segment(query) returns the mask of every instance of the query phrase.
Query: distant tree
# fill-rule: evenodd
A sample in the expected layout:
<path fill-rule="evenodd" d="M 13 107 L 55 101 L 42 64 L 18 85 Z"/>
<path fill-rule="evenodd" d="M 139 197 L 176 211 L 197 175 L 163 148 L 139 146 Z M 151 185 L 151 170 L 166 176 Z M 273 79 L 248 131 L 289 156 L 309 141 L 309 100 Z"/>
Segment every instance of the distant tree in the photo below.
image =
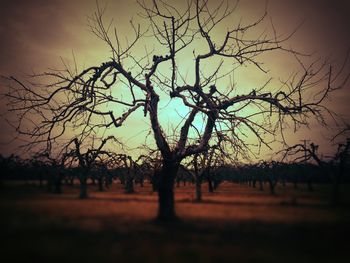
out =
<path fill-rule="evenodd" d="M 108 185 L 108 183 L 106 183 L 108 175 L 108 169 L 106 164 L 104 160 L 102 158 L 101 160 L 95 161 L 95 162 L 92 168 L 91 174 L 97 179 L 98 183 L 98 190 L 101 192 L 105 191 L 104 186 Z"/>
<path fill-rule="evenodd" d="M 342 144 L 339 144 L 338 147 L 337 152 L 334 158 L 334 160 L 338 165 L 336 173 L 334 180 L 334 184 L 332 196 L 332 204 L 336 205 L 340 203 L 341 201 L 340 193 L 339 188 L 341 182 L 344 176 L 347 175 L 349 179 L 350 158 L 350 138 L 347 138 L 346 142 Z"/>
<path fill-rule="evenodd" d="M 314 62 L 307 65 L 301 61 L 302 54 L 286 47 L 288 39 L 293 35 L 279 37 L 273 25 L 266 31 L 266 13 L 252 23 L 232 22 L 237 5 L 231 7 L 223 2 L 212 8 L 206 0 L 187 1 L 186 8 L 182 9 L 163 1 L 152 0 L 150 4 L 140 0 L 139 4 L 146 22 L 146 30 L 142 30 L 140 25 L 131 24 L 134 34 L 134 39 L 124 44 L 117 30 L 105 24 L 102 10 L 98 7 L 96 12 L 90 20 L 90 29 L 98 37 L 107 44 L 111 51 L 110 58 L 100 65 L 95 65 L 80 71 L 67 67 L 61 71 L 53 70 L 33 77 L 51 77 L 49 84 L 39 85 L 34 82 L 23 82 L 14 77 L 10 77 L 11 85 L 8 97 L 12 111 L 16 111 L 19 117 L 18 131 L 23 135 L 29 135 L 35 143 L 45 142 L 49 144 L 64 135 L 70 123 L 83 137 L 107 129 L 113 126 L 117 128 L 126 124 L 126 120 L 138 110 L 143 110 L 144 118 L 148 116 L 156 145 L 162 156 L 162 165 L 158 175 L 157 189 L 159 197 L 158 219 L 162 221 L 171 221 L 176 219 L 174 200 L 174 181 L 182 161 L 187 157 L 207 151 L 213 134 L 224 133 L 230 140 L 233 153 L 251 151 L 247 138 L 254 136 L 260 146 L 270 147 L 267 136 L 277 136 L 277 131 L 283 132 L 287 122 L 294 124 L 295 130 L 307 123 L 311 115 L 324 125 L 325 100 L 330 92 L 345 83 L 334 86 L 341 75 L 333 73 L 333 68 L 326 62 Z M 239 90 L 231 77 L 236 68 L 250 66 L 272 77 L 269 70 L 263 63 L 263 54 L 275 55 L 285 52 L 298 60 L 302 72 L 292 73 L 288 81 L 282 81 L 281 85 L 272 87 L 271 78 L 257 87 L 245 87 Z M 178 127 L 176 136 L 167 136 L 159 118 L 159 105 L 165 101 L 181 103 L 188 113 L 179 121 L 173 120 Z M 189 51 L 193 56 L 190 61 L 194 67 L 188 73 L 192 78 L 185 78 L 183 71 L 183 56 Z M 226 20 L 228 30 L 219 37 L 215 37 L 214 31 L 219 29 Z M 123 99 L 111 90 L 123 90 Z M 35 122 L 34 129 L 29 129 L 28 118 Z M 194 120 L 201 120 L 203 129 L 199 129 Z M 215 67 L 214 70 L 206 70 L 209 64 Z M 195 129 L 201 134 L 198 139 Z"/>
<path fill-rule="evenodd" d="M 97 148 L 93 146 L 89 147 L 84 151 L 82 147 L 83 142 L 77 138 L 75 138 L 65 146 L 67 154 L 66 155 L 66 159 L 70 158 L 71 159 L 76 159 L 78 164 L 79 170 L 79 176 L 78 176 L 80 183 L 80 193 L 79 197 L 82 199 L 86 199 L 88 197 L 87 190 L 87 180 L 92 171 L 93 168 L 96 167 L 98 158 L 103 158 L 102 156 L 107 158 L 113 155 L 113 154 L 103 149 L 107 142 L 111 140 L 118 142 L 115 137 L 110 136 L 102 140 Z M 72 143 L 74 146 L 72 150 L 68 150 Z M 96 140 L 94 138 L 93 142 Z"/>
<path fill-rule="evenodd" d="M 189 171 L 192 171 L 194 179 L 195 185 L 195 199 L 198 203 L 202 201 L 202 182 L 207 179 L 208 182 L 208 191 L 213 192 L 215 187 L 212 182 L 216 179 L 214 174 L 213 174 L 218 165 L 224 165 L 224 160 L 225 154 L 220 151 L 219 147 L 213 146 L 206 151 L 202 153 L 195 154 L 190 158 L 190 162 L 188 164 Z"/>
<path fill-rule="evenodd" d="M 162 165 L 162 159 L 160 154 L 159 151 L 157 151 L 150 149 L 146 147 L 147 149 L 148 155 L 140 155 L 139 157 L 136 161 L 139 165 L 139 171 L 143 173 L 144 175 L 148 177 L 152 186 L 152 190 L 155 192 L 158 188 L 158 180 Z"/>
<path fill-rule="evenodd" d="M 117 166 L 124 168 L 123 170 L 125 171 L 125 192 L 129 194 L 134 193 L 134 183 L 135 175 L 137 167 L 137 164 L 133 161 L 132 157 L 124 154 L 117 154 L 116 156 L 117 162 L 120 164 Z"/>
<path fill-rule="evenodd" d="M 34 178 L 39 180 L 39 187 L 42 188 L 43 186 L 44 180 L 47 176 L 47 172 L 48 168 L 46 163 L 41 160 L 36 156 L 32 156 L 34 157 L 28 160 L 29 164 L 29 168 L 34 176 Z"/>
<path fill-rule="evenodd" d="M 289 156 L 294 156 L 293 161 L 298 163 L 303 163 L 304 169 L 307 161 L 311 160 L 315 161 L 322 171 L 327 173 L 333 180 L 333 190 L 331 198 L 331 203 L 335 205 L 339 204 L 340 198 L 339 186 L 342 178 L 347 171 L 346 167 L 349 167 L 350 159 L 350 139 L 346 139 L 346 143 L 339 144 L 336 154 L 328 161 L 322 159 L 319 155 L 317 151 L 319 146 L 311 142 L 309 146 L 302 144 L 296 144 L 284 150 L 283 160 Z M 304 175 L 307 179 L 308 186 L 309 190 L 311 186 L 311 177 L 310 173 L 314 171 L 309 171 L 305 170 L 305 174 Z"/>

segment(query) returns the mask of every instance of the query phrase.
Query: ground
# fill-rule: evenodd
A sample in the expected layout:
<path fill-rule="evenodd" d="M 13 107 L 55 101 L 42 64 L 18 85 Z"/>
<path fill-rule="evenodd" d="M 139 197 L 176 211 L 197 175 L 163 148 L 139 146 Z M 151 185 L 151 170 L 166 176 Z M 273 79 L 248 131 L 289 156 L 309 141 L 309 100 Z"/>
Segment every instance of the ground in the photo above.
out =
<path fill-rule="evenodd" d="M 176 209 L 180 220 L 177 224 L 163 225 L 153 222 L 157 209 L 157 193 L 152 193 L 150 185 L 146 183 L 145 187 L 136 186 L 136 194 L 124 194 L 121 184 L 115 184 L 105 192 L 98 192 L 95 185 L 89 185 L 89 200 L 78 200 L 78 186 L 64 186 L 62 195 L 48 193 L 36 185 L 20 182 L 3 182 L 1 186 L 0 199 L 1 219 L 1 262 L 184 262 L 338 262 L 348 262 L 348 255 L 350 227 L 350 210 L 348 204 L 337 207 L 329 206 L 330 185 L 315 185 L 315 192 L 307 192 L 305 185 L 296 190 L 290 185 L 277 187 L 277 196 L 271 196 L 266 186 L 265 192 L 242 184 L 224 183 L 212 194 L 207 193 L 206 185 L 203 185 L 203 203 L 194 203 L 194 187 L 190 185 L 176 187 Z M 346 201 L 350 200 L 347 190 L 347 195 L 343 195 Z"/>

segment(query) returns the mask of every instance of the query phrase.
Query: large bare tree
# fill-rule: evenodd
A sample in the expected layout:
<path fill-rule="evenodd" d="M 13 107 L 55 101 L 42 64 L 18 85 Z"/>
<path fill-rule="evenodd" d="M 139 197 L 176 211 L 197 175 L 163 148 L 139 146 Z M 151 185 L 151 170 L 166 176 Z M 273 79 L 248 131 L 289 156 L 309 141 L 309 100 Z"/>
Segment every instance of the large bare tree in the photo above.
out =
<path fill-rule="evenodd" d="M 225 136 L 231 144 L 233 153 L 250 151 L 251 137 L 255 136 L 258 147 L 264 145 L 269 148 L 269 140 L 286 127 L 293 124 L 296 129 L 308 123 L 310 115 L 324 124 L 325 100 L 330 92 L 342 85 L 338 71 L 335 75 L 331 66 L 319 60 L 311 63 L 302 62 L 303 55 L 289 48 L 288 41 L 292 34 L 279 36 L 265 13 L 255 21 L 245 24 L 235 18 L 238 1 L 232 6 L 227 2 L 221 2 L 215 6 L 206 0 L 188 0 L 182 7 L 160 0 L 146 1 L 140 0 L 139 4 L 142 14 L 144 28 L 131 21 L 131 27 L 134 37 L 131 41 L 124 41 L 117 29 L 105 22 L 103 9 L 98 7 L 96 12 L 90 19 L 90 30 L 110 48 L 110 58 L 101 64 L 88 67 L 81 71 L 67 66 L 64 70 L 53 70 L 33 76 L 51 80 L 43 86 L 32 80 L 25 82 L 13 77 L 8 97 L 13 111 L 18 112 L 19 122 L 17 130 L 24 135 L 29 135 L 35 143 L 46 142 L 50 148 L 71 127 L 83 137 L 115 127 L 123 126 L 128 118 L 140 111 L 148 118 L 155 143 L 162 156 L 162 167 L 160 172 L 158 186 L 159 202 L 158 219 L 166 222 L 176 219 L 174 204 L 174 179 L 183 159 L 189 156 L 207 151 L 212 135 Z M 277 85 L 268 76 L 267 81 L 256 87 L 238 87 L 232 77 L 239 67 L 250 67 L 269 76 L 273 76 L 265 64 L 266 54 L 277 56 L 284 52 L 300 64 L 300 72 L 291 72 L 290 78 Z M 160 106 L 170 102 L 177 102 L 187 113 L 175 121 L 173 134 L 168 136 L 160 119 Z M 191 65 L 184 73 L 184 61 Z M 220 33 L 223 28 L 226 33 Z"/>

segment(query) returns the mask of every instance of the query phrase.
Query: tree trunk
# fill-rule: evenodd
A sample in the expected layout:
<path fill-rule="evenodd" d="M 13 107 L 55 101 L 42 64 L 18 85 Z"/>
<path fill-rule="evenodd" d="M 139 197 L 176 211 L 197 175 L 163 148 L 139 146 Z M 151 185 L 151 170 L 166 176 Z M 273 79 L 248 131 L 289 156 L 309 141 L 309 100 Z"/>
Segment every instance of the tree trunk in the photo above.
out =
<path fill-rule="evenodd" d="M 152 190 L 154 192 L 158 191 L 159 171 L 155 170 L 157 171 L 154 171 L 153 177 L 152 175 L 151 178 Z"/>
<path fill-rule="evenodd" d="M 99 187 L 98 188 L 100 192 L 103 192 L 104 190 L 103 182 L 103 178 L 101 174 L 98 179 L 98 185 Z"/>
<path fill-rule="evenodd" d="M 275 195 L 275 185 L 276 185 L 275 183 L 272 179 L 268 179 L 269 186 L 270 190 L 270 194 L 273 195 Z"/>
<path fill-rule="evenodd" d="M 217 190 L 217 189 L 221 182 L 219 179 L 214 179 L 213 182 L 213 189 L 216 190 Z"/>
<path fill-rule="evenodd" d="M 256 179 L 254 178 L 252 183 L 252 187 L 255 188 L 256 188 Z"/>
<path fill-rule="evenodd" d="M 124 175 L 120 175 L 119 178 L 121 184 L 124 185 L 125 185 L 125 176 Z"/>
<path fill-rule="evenodd" d="M 260 177 L 259 182 L 259 190 L 262 191 L 264 190 L 263 183 L 262 179 Z"/>
<path fill-rule="evenodd" d="M 112 182 L 111 178 L 108 176 L 106 176 L 104 182 L 105 188 L 108 189 L 109 189 L 110 185 Z"/>
<path fill-rule="evenodd" d="M 202 200 L 202 194 L 201 187 L 202 181 L 201 183 L 201 178 L 196 177 L 195 179 L 196 195 L 195 201 L 197 202 L 201 202 Z"/>
<path fill-rule="evenodd" d="M 54 176 L 54 193 L 59 194 L 63 193 L 62 192 L 62 176 L 60 172 L 56 172 L 58 173 Z"/>
<path fill-rule="evenodd" d="M 134 188 L 133 177 L 130 173 L 132 172 L 128 172 L 128 175 L 127 173 L 126 177 L 125 192 L 128 194 L 134 193 Z"/>
<path fill-rule="evenodd" d="M 39 188 L 43 188 L 43 176 L 40 172 L 39 177 Z"/>
<path fill-rule="evenodd" d="M 170 162 L 171 163 L 164 162 L 163 165 L 162 170 L 160 171 L 158 183 L 158 194 L 159 198 L 158 200 L 159 204 L 157 220 L 161 222 L 169 222 L 176 221 L 177 219 L 175 211 L 174 196 L 174 187 L 175 179 L 177 172 L 179 168 L 179 164 Z"/>
<path fill-rule="evenodd" d="M 213 183 L 211 179 L 212 178 L 208 178 L 208 189 L 209 193 L 213 193 L 214 191 Z"/>
<path fill-rule="evenodd" d="M 140 187 L 144 187 L 144 178 L 143 175 L 140 179 Z"/>
<path fill-rule="evenodd" d="M 53 175 L 49 174 L 48 173 L 47 180 L 47 191 L 50 193 L 54 192 L 53 191 Z"/>
<path fill-rule="evenodd" d="M 285 176 L 282 180 L 282 186 L 285 187 L 286 187 L 286 180 Z"/>
<path fill-rule="evenodd" d="M 87 179 L 84 175 L 83 178 L 80 179 L 80 193 L 79 197 L 80 199 L 84 199 L 88 198 L 87 189 Z"/>

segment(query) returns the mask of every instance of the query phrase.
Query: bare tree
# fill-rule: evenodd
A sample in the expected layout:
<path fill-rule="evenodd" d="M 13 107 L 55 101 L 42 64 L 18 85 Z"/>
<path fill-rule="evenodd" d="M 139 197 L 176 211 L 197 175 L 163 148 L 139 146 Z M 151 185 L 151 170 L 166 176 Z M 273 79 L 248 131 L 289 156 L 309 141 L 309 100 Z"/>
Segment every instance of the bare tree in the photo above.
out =
<path fill-rule="evenodd" d="M 333 179 L 333 189 L 331 199 L 331 204 L 335 205 L 339 204 L 340 200 L 340 195 L 339 188 L 341 180 L 343 176 L 346 171 L 346 168 L 349 164 L 350 143 L 350 139 L 346 139 L 346 143 L 342 143 L 338 144 L 337 152 L 335 154 L 331 159 L 327 161 L 322 159 L 317 152 L 319 146 L 311 142 L 309 146 L 307 146 L 304 144 L 297 144 L 284 150 L 283 160 L 289 156 L 294 156 L 293 162 L 305 162 L 309 160 L 314 160 L 324 173 L 325 172 L 330 175 L 331 179 Z M 307 181 L 309 190 L 310 190 L 311 184 L 310 174 L 305 174 Z"/>
<path fill-rule="evenodd" d="M 182 160 L 189 156 L 207 151 L 211 139 L 214 134 L 226 136 L 230 141 L 234 154 L 252 151 L 247 137 L 255 136 L 259 148 L 262 144 L 269 148 L 269 136 L 275 136 L 278 130 L 283 132 L 286 123 L 293 123 L 295 130 L 308 123 L 308 117 L 312 116 L 325 125 L 323 112 L 327 110 L 324 103 L 330 92 L 339 87 L 346 82 L 339 83 L 340 74 L 333 74 L 333 68 L 326 62 L 316 61 L 308 65 L 301 60 L 302 54 L 284 46 L 292 35 L 279 36 L 272 24 L 266 29 L 268 22 L 266 12 L 254 22 L 244 24 L 238 21 L 235 25 L 231 22 L 238 4 L 230 7 L 229 3 L 221 2 L 215 7 L 211 7 L 207 0 L 187 1 L 186 8 L 179 8 L 166 2 L 153 0 L 149 3 L 140 0 L 139 4 L 148 27 L 145 30 L 131 22 L 134 37 L 132 41 L 123 42 L 117 30 L 105 23 L 102 9 L 98 7 L 96 12 L 90 19 L 90 30 L 106 44 L 111 50 L 110 59 L 100 65 L 89 67 L 81 71 L 67 67 L 63 71 L 55 70 L 36 75 L 33 77 L 51 78 L 49 84 L 41 85 L 33 81 L 24 82 L 10 76 L 10 90 L 7 96 L 13 111 L 19 115 L 19 123 L 16 127 L 21 134 L 31 136 L 33 143 L 45 142 L 49 145 L 65 134 L 66 129 L 71 126 L 78 127 L 81 135 L 87 137 L 96 132 L 114 127 L 121 127 L 129 117 L 140 110 L 148 117 L 156 145 L 162 156 L 162 164 L 158 182 L 159 207 L 158 220 L 171 221 L 176 219 L 174 203 L 174 180 Z M 253 67 L 269 76 L 270 72 L 263 63 L 262 55 L 273 52 L 285 52 L 299 61 L 301 72 L 293 73 L 287 81 L 281 81 L 280 86 L 274 86 L 270 77 L 258 87 L 239 89 L 231 78 L 237 68 L 246 66 Z M 159 104 L 165 100 L 182 104 L 187 113 L 177 125 L 176 136 L 167 136 L 159 117 Z M 188 50 L 192 51 L 193 59 L 193 69 L 187 72 L 192 78 L 187 78 L 181 70 L 183 66 L 181 61 Z M 224 35 L 216 36 L 213 32 L 223 26 L 230 27 Z M 34 113 L 36 117 L 33 129 L 28 129 L 28 121 Z M 124 94 L 123 98 L 112 93 L 117 88 Z M 212 71 L 205 68 L 209 63 L 216 66 Z M 146 43 L 152 43 L 154 48 L 147 47 L 139 48 Z M 196 119 L 202 121 L 202 130 L 195 123 Z M 223 68 L 230 68 L 229 73 Z M 143 55 L 137 56 L 143 50 Z"/>
<path fill-rule="evenodd" d="M 202 183 L 205 178 L 208 182 L 208 188 L 209 192 L 214 192 L 213 179 L 213 171 L 218 167 L 216 166 L 221 166 L 225 163 L 224 159 L 225 157 L 225 153 L 221 151 L 217 144 L 208 148 L 210 149 L 201 153 L 196 153 L 191 157 L 187 166 L 187 170 L 192 173 L 194 178 L 195 184 L 195 198 L 196 202 L 202 202 Z"/>
<path fill-rule="evenodd" d="M 44 172 L 45 174 L 46 172 L 47 182 L 47 189 L 49 192 L 53 192 L 57 194 L 63 193 L 62 192 L 62 183 L 64 175 L 65 166 L 64 165 L 67 158 L 67 153 L 63 151 L 61 151 L 57 154 L 55 155 L 51 152 L 47 151 L 47 149 L 46 149 L 42 151 L 38 151 L 33 157 L 34 160 L 39 161 L 44 164 L 45 164 L 46 168 Z"/>
<path fill-rule="evenodd" d="M 346 143 L 340 144 L 338 146 L 337 152 L 334 158 L 334 161 L 338 163 L 338 168 L 336 172 L 336 175 L 334 179 L 334 186 L 332 196 L 332 204 L 336 205 L 340 203 L 341 199 L 340 194 L 339 187 L 342 179 L 346 173 L 349 173 L 350 153 L 350 138 L 346 138 Z"/>
<path fill-rule="evenodd" d="M 303 175 L 306 179 L 309 192 L 313 190 L 312 183 L 312 178 L 313 174 L 310 173 L 307 168 L 308 168 L 308 161 L 312 160 L 316 162 L 317 165 L 328 170 L 329 170 L 329 164 L 325 161 L 320 158 L 318 153 L 317 153 L 319 146 L 311 142 L 309 146 L 308 147 L 305 143 L 303 144 L 296 144 L 284 150 L 284 154 L 282 159 L 284 159 L 289 156 L 295 156 L 293 162 L 298 163 L 299 163 L 298 167 L 299 173 L 303 174 Z"/>
<path fill-rule="evenodd" d="M 134 193 L 134 181 L 136 170 L 137 164 L 133 161 L 132 157 L 125 154 L 116 154 L 115 157 L 115 159 L 118 164 L 117 166 L 120 167 L 124 168 L 125 173 L 126 171 L 125 185 L 125 189 L 126 193 L 131 194 L 129 193 Z"/>
<path fill-rule="evenodd" d="M 136 162 L 138 164 L 138 168 L 139 172 L 141 172 L 146 176 L 149 178 L 151 185 L 152 183 L 152 188 L 153 192 L 157 191 L 158 187 L 158 179 L 162 164 L 162 159 L 160 153 L 147 147 L 145 147 L 148 154 L 149 155 L 140 155 Z"/>
<path fill-rule="evenodd" d="M 110 152 L 103 150 L 103 148 L 109 140 L 118 141 L 112 136 L 102 139 L 98 147 L 95 148 L 92 144 L 84 153 L 82 147 L 82 141 L 77 138 L 75 138 L 68 143 L 65 148 L 67 153 L 66 158 L 76 159 L 78 163 L 80 169 L 78 178 L 80 182 L 80 193 L 79 198 L 84 199 L 88 197 L 87 190 L 87 181 L 89 174 L 96 163 L 97 159 L 104 155 L 107 158 L 112 155 Z M 69 151 L 67 150 L 71 144 L 74 144 L 74 148 Z"/>

